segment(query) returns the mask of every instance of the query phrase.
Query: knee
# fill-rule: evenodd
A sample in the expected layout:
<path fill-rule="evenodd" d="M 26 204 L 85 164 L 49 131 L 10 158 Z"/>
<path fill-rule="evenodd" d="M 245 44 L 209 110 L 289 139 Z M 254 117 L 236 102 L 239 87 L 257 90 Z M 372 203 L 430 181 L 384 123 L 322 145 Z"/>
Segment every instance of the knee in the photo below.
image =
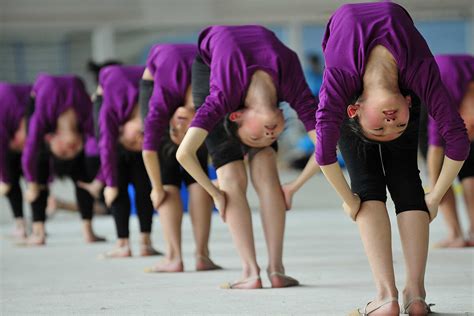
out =
<path fill-rule="evenodd" d="M 237 192 L 241 193 L 243 192 L 245 194 L 247 187 L 247 177 L 246 173 L 227 173 L 223 174 L 218 177 L 219 188 L 224 191 L 226 192 L 237 193 Z"/>

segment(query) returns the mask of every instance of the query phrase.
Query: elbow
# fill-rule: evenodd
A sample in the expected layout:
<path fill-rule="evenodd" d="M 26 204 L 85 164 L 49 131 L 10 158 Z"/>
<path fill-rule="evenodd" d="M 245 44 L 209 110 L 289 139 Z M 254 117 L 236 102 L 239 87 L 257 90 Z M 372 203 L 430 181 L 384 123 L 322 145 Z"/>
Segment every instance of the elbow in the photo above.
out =
<path fill-rule="evenodd" d="M 189 158 L 189 152 L 182 146 L 180 146 L 177 151 L 176 154 L 176 158 L 178 162 L 182 165 L 186 162 L 187 158 L 188 156 Z"/>

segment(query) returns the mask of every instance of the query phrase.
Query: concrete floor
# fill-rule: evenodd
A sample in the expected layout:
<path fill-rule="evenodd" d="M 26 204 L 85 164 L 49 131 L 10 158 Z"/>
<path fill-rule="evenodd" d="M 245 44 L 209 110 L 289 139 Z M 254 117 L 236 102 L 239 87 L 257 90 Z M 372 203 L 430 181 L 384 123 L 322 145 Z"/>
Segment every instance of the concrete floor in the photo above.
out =
<path fill-rule="evenodd" d="M 189 218 L 185 217 L 183 225 L 183 243 L 186 273 L 176 274 L 145 274 L 143 269 L 154 264 L 157 258 L 139 258 L 112 260 L 100 260 L 97 255 L 112 247 L 115 234 L 112 217 L 97 217 L 94 224 L 97 232 L 106 236 L 110 242 L 96 245 L 87 245 L 82 242 L 78 214 L 60 213 L 48 222 L 48 246 L 41 248 L 24 248 L 16 246 L 4 237 L 0 242 L 0 315 L 7 315 L 345 315 L 355 307 L 364 305 L 375 293 L 368 264 L 362 248 L 357 228 L 341 211 L 338 200 L 321 177 L 315 177 L 296 198 L 295 209 L 288 213 L 285 246 L 285 262 L 288 273 L 301 281 L 303 286 L 290 289 L 268 289 L 269 283 L 262 272 L 265 289 L 250 291 L 228 291 L 219 289 L 218 284 L 238 278 L 240 271 L 239 261 L 226 227 L 217 216 L 213 216 L 213 227 L 210 246 L 213 259 L 224 267 L 223 271 L 198 273 L 194 272 L 193 247 Z M 439 315 L 474 315 L 474 248 L 455 250 L 431 250 L 426 274 L 427 300 L 437 305 L 432 309 Z M 403 289 L 404 272 L 403 259 L 397 229 L 393 225 L 394 261 L 399 290 Z M 264 271 L 266 260 L 265 245 L 258 213 L 254 212 L 254 227 L 259 262 Z M 439 217 L 431 226 L 431 240 L 435 241 L 443 237 L 444 227 Z M 4 220 L 0 230 L 3 237 L 12 227 L 4 215 L 9 212 L 4 199 L 0 199 L 0 209 Z M 162 251 L 164 246 L 158 217 L 155 217 L 153 238 L 156 246 Z M 137 250 L 137 220 L 131 219 L 133 250 Z M 257 205 L 254 193 L 250 192 L 251 205 Z M 56 192 L 69 191 L 66 186 L 60 185 Z"/>

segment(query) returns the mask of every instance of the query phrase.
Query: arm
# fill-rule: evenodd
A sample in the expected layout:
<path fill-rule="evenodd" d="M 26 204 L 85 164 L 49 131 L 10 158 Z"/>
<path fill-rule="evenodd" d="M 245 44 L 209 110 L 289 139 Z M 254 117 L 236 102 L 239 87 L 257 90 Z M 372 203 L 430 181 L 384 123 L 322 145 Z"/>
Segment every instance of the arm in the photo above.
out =
<path fill-rule="evenodd" d="M 440 146 L 431 145 L 430 144 L 428 148 L 427 159 L 427 165 L 431 184 L 431 188 L 433 189 L 438 179 L 440 172 L 442 168 L 444 156 L 444 148 Z"/>
<path fill-rule="evenodd" d="M 445 157 L 439 175 L 432 189 L 429 194 L 427 194 L 425 198 L 428 209 L 429 209 L 431 221 L 437 216 L 438 206 L 440 202 L 458 174 L 463 165 L 464 161 L 459 161 L 453 160 L 446 156 Z M 436 171 L 436 163 L 439 167 L 439 153 L 432 153 L 431 154 L 438 157 L 432 161 L 434 171 Z"/>
<path fill-rule="evenodd" d="M 222 191 L 219 190 L 211 181 L 202 169 L 197 156 L 197 152 L 199 148 L 203 143 L 208 134 L 206 130 L 192 126 L 187 132 L 181 144 L 178 149 L 176 156 L 178 161 L 189 174 L 210 194 L 213 199 L 215 204 L 224 220 L 225 220 L 225 198 Z"/>
<path fill-rule="evenodd" d="M 9 182 L 9 178 L 7 162 L 7 155 L 9 143 L 8 135 L 5 122 L 3 122 L 4 117 L 1 117 L 0 126 L 0 182 L 2 185 L 7 185 Z M 8 194 L 9 188 L 7 191 L 5 186 L 0 191 L 0 195 Z M 1 114 L 4 115 L 4 113 Z"/>
<path fill-rule="evenodd" d="M 352 95 L 357 91 L 359 91 L 360 81 L 354 77 L 342 70 L 333 68 L 324 70 L 323 83 L 320 94 L 320 102 L 316 117 L 316 131 L 317 137 L 315 153 L 317 162 L 320 164 L 322 172 L 343 201 L 343 206 L 346 213 L 355 221 L 360 205 L 360 198 L 352 192 L 347 182 L 337 161 L 336 150 L 338 140 L 340 136 L 340 127 L 344 120 L 345 112 L 346 107 Z"/>
<path fill-rule="evenodd" d="M 118 120 L 111 106 L 105 106 L 101 108 L 100 117 L 100 135 L 99 148 L 101 164 L 101 171 L 106 187 L 104 191 L 104 196 L 107 204 L 109 207 L 118 195 L 117 180 L 117 143 L 119 131 L 119 125 Z"/>
<path fill-rule="evenodd" d="M 321 170 L 315 159 L 314 153 L 309 159 L 303 171 L 299 174 L 297 178 L 292 181 L 288 183 L 283 185 L 282 188 L 285 198 L 286 205 L 287 209 L 291 209 L 293 195 L 315 174 Z M 309 136 L 315 145 L 316 139 L 316 134 L 314 130 L 308 132 Z"/>
<path fill-rule="evenodd" d="M 338 163 L 337 162 L 329 165 L 321 166 L 321 169 L 327 179 L 338 194 L 342 198 L 343 202 L 344 211 L 355 221 L 358 212 L 360 207 L 361 201 L 357 194 L 354 194 L 351 190 L 346 180 Z"/>
<path fill-rule="evenodd" d="M 149 150 L 144 150 L 142 153 L 144 163 L 147 173 L 152 185 L 152 191 L 150 195 L 154 208 L 158 209 L 159 205 L 163 202 L 166 196 L 162 183 L 161 178 L 160 165 L 157 151 Z"/>
<path fill-rule="evenodd" d="M 38 153 L 46 131 L 46 123 L 41 114 L 43 112 L 37 105 L 37 108 L 32 116 L 30 120 L 27 138 L 26 141 L 22 156 L 22 165 L 23 171 L 27 185 L 27 189 L 25 193 L 25 197 L 28 202 L 34 202 L 38 196 L 40 187 L 37 182 L 37 163 Z"/>
<path fill-rule="evenodd" d="M 158 152 L 161 139 L 163 134 L 169 123 L 171 112 L 176 110 L 177 104 L 181 103 L 179 99 L 173 98 L 161 85 L 157 80 L 154 84 L 152 93 L 148 100 L 146 95 L 141 95 L 141 107 L 148 107 L 147 111 L 141 111 L 147 113 L 144 123 L 144 141 L 142 154 L 146 170 L 152 186 L 152 190 L 150 196 L 154 208 L 157 209 L 164 200 L 166 196 L 161 179 L 160 164 Z M 147 68 L 144 75 L 147 74 Z"/>

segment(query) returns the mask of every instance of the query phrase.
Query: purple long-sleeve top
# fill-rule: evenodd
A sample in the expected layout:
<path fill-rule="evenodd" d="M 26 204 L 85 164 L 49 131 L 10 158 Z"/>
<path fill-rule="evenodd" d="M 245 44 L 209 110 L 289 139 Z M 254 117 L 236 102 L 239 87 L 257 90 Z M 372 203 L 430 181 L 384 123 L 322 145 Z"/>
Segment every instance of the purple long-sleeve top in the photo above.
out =
<path fill-rule="evenodd" d="M 157 151 L 159 147 L 160 141 L 169 124 L 169 121 L 178 107 L 184 105 L 186 92 L 191 83 L 191 71 L 192 65 L 197 53 L 197 46 L 193 44 L 159 44 L 153 46 L 147 59 L 147 67 L 153 76 L 154 80 L 153 94 L 150 99 L 149 106 L 149 110 L 145 122 L 143 150 L 148 150 Z"/>
<path fill-rule="evenodd" d="M 315 122 L 314 114 L 317 106 L 317 100 L 312 94 L 306 82 L 297 54 L 283 44 L 270 30 L 258 25 L 249 25 L 247 26 L 211 26 L 205 29 L 200 33 L 198 43 L 198 52 L 202 59 L 210 68 L 210 94 L 197 112 L 191 124 L 194 127 L 199 127 L 209 131 L 226 115 L 243 107 L 247 91 L 253 74 L 258 70 L 264 71 L 271 76 L 276 89 L 279 102 L 286 101 L 296 111 L 299 118 L 303 123 L 307 131 L 314 130 Z"/>
<path fill-rule="evenodd" d="M 362 79 L 370 52 L 377 45 L 381 45 L 388 49 L 397 62 L 400 88 L 411 90 L 421 99 L 428 108 L 429 113 L 439 125 L 440 133 L 449 145 L 446 148 L 446 155 L 453 160 L 462 161 L 468 156 L 469 143 L 465 127 L 461 118 L 442 83 L 437 65 L 424 39 L 415 27 L 411 18 L 404 8 L 399 5 L 387 1 L 377 3 L 347 4 L 342 6 L 333 14 L 328 23 L 322 44 L 326 65 L 323 76 L 323 82 L 320 92 L 320 101 L 316 116 L 316 126 L 317 142 L 315 151 L 317 162 L 321 165 L 336 163 L 336 148 L 340 133 L 340 128 L 346 115 L 346 109 L 352 98 L 361 92 L 363 85 Z"/>
<path fill-rule="evenodd" d="M 439 68 L 442 82 L 450 95 L 458 111 L 468 87 L 469 83 L 474 80 L 474 56 L 470 55 L 439 55 L 434 56 Z M 428 140 L 430 145 L 439 146 L 444 146 L 444 141 L 439 132 L 439 124 L 429 116 L 428 131 Z"/>
<path fill-rule="evenodd" d="M 101 179 L 105 182 L 107 186 L 117 186 L 118 177 L 117 156 L 117 148 L 120 126 L 129 120 L 134 109 L 138 103 L 139 87 L 139 83 L 145 68 L 144 66 L 123 66 L 116 65 L 103 68 L 100 72 L 99 83 L 103 90 L 103 101 L 99 116 L 99 127 L 100 131 L 99 146 L 101 165 Z"/>
<path fill-rule="evenodd" d="M 35 96 L 35 109 L 33 114 L 30 119 L 27 139 L 22 157 L 22 165 L 24 174 L 27 181 L 34 182 L 37 180 L 36 160 L 41 143 L 44 141 L 44 136 L 48 133 L 55 132 L 59 116 L 67 110 L 71 108 L 76 112 L 79 130 L 83 136 L 84 142 L 84 151 L 87 156 L 94 156 L 98 154 L 98 148 L 94 133 L 92 106 L 91 100 L 81 79 L 73 75 L 54 76 L 46 74 L 42 74 L 37 77 L 33 87 L 33 92 Z"/>
<path fill-rule="evenodd" d="M 32 86 L 30 85 L 8 84 L 10 83 L 0 82 L 0 182 L 9 182 L 9 172 L 7 162 L 7 154 L 9 147 L 9 143 L 18 129 L 21 121 L 25 116 L 27 107 L 29 103 Z"/>

